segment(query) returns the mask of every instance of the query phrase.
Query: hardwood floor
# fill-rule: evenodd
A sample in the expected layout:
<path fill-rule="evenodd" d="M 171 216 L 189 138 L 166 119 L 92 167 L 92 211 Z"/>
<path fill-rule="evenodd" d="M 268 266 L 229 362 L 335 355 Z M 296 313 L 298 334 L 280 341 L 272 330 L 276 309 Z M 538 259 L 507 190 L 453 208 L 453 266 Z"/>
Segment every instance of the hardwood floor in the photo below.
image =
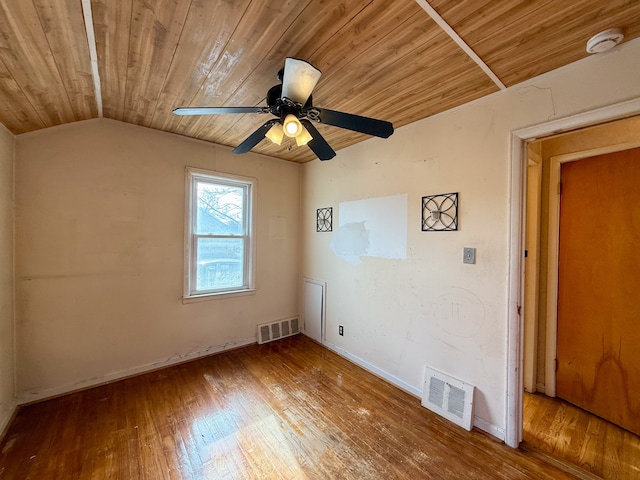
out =
<path fill-rule="evenodd" d="M 421 407 L 419 400 L 370 374 L 300 334 L 274 343 L 246 347 L 21 408 L 0 445 L 0 479 L 319 479 L 568 479 L 577 478 L 544 461 L 509 447 L 478 431 L 467 432 Z"/>
<path fill-rule="evenodd" d="M 564 401 L 539 394 L 524 394 L 524 410 L 523 433 L 525 443 L 538 450 L 575 465 L 603 479 L 640 479 L 640 437 Z"/>

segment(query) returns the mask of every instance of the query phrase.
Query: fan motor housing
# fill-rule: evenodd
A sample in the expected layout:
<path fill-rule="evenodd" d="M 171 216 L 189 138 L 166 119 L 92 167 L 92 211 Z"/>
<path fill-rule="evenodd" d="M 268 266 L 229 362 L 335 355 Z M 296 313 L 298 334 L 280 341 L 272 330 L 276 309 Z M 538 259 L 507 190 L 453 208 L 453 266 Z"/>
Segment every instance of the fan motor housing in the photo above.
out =
<path fill-rule="evenodd" d="M 268 107 L 272 108 L 277 106 L 277 101 L 280 99 L 282 91 L 282 84 L 271 87 L 267 93 L 266 99 Z"/>
<path fill-rule="evenodd" d="M 310 95 L 304 106 L 292 103 L 289 99 L 282 99 L 282 84 L 271 87 L 267 93 L 266 99 L 269 110 L 274 116 L 278 117 L 283 121 L 287 114 L 292 114 L 299 119 L 305 117 L 305 111 L 312 108 L 312 96 Z"/>

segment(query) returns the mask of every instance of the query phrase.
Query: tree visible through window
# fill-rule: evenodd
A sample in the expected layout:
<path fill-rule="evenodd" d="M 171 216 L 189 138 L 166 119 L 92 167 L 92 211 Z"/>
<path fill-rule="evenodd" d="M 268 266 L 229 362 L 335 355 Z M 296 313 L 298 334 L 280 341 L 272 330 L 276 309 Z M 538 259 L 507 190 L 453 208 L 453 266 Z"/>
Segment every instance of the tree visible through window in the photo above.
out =
<path fill-rule="evenodd" d="M 253 181 L 233 177 L 212 175 L 189 169 L 189 199 L 188 197 L 190 235 L 187 241 L 188 277 L 187 296 L 233 292 L 252 288 L 251 253 L 252 248 L 251 235 L 251 198 Z"/>

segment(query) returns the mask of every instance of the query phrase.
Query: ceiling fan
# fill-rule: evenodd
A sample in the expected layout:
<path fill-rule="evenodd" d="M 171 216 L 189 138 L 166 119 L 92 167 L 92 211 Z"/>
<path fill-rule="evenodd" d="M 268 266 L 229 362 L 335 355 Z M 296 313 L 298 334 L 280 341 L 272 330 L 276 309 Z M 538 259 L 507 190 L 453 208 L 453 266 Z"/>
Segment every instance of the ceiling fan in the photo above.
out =
<path fill-rule="evenodd" d="M 234 114 L 256 113 L 261 114 L 270 113 L 276 117 L 267 121 L 234 149 L 233 153 L 239 154 L 248 152 L 266 137 L 280 145 L 285 135 L 296 140 L 297 146 L 308 145 L 320 160 L 328 160 L 334 157 L 336 153 L 313 125 L 314 122 L 338 127 L 387 139 L 394 131 L 392 123 L 385 121 L 313 106 L 311 94 L 321 75 L 320 70 L 304 60 L 287 57 L 284 66 L 277 75 L 281 83 L 270 88 L 266 97 L 267 107 L 182 107 L 174 109 L 173 113 L 179 115 Z"/>

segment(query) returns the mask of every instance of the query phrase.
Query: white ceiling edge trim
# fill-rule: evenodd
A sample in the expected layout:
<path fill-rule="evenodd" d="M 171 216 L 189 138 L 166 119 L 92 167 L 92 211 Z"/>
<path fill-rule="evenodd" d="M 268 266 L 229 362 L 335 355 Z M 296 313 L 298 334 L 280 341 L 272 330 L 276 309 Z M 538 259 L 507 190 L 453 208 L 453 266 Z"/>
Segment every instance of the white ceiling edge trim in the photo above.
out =
<path fill-rule="evenodd" d="M 82 7 L 87 38 L 91 65 L 92 74 L 94 85 L 98 115 L 101 119 L 103 116 L 103 110 L 101 88 L 101 83 L 99 74 L 97 52 L 95 34 L 92 15 L 91 0 L 82 0 Z"/>
<path fill-rule="evenodd" d="M 418 4 L 454 41 L 491 79 L 501 90 L 505 90 L 507 88 L 494 72 L 487 65 L 456 32 L 437 12 L 426 0 L 415 0 Z"/>

